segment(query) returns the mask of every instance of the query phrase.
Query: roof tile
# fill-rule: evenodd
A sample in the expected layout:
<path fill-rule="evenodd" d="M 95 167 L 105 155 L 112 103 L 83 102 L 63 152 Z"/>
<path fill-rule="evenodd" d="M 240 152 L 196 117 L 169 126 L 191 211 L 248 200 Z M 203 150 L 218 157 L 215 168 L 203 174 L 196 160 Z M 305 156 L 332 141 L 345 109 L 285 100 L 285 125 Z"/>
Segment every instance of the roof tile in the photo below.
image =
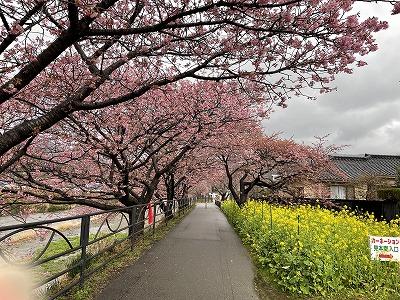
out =
<path fill-rule="evenodd" d="M 364 154 L 363 156 L 357 155 L 352 156 L 348 155 L 332 155 L 331 159 L 334 164 L 340 170 L 341 170 L 348 179 L 353 180 L 358 178 L 364 175 L 371 175 L 385 177 L 396 177 L 397 173 L 397 170 L 400 166 L 400 156 L 390 155 L 384 155 Z M 330 174 L 330 176 L 326 176 L 325 180 L 326 179 L 342 179 L 339 175 Z"/>

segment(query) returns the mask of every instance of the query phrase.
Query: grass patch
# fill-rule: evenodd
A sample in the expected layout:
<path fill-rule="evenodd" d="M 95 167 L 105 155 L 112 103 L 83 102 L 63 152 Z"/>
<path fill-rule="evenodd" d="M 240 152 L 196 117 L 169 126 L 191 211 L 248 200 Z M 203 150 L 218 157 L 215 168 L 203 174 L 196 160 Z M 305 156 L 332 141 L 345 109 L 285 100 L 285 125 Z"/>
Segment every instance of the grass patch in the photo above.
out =
<path fill-rule="evenodd" d="M 89 300 L 94 299 L 97 294 L 101 292 L 110 280 L 117 274 L 125 268 L 131 265 L 158 241 L 161 239 L 192 210 L 190 208 L 186 213 L 177 216 L 168 222 L 168 226 L 163 224 L 156 228 L 156 229 L 153 237 L 152 231 L 145 232 L 145 234 L 136 241 L 135 247 L 131 250 L 130 247 L 130 241 L 128 240 L 116 246 L 112 249 L 94 259 L 89 268 L 93 269 L 108 261 L 110 262 L 103 267 L 102 267 L 100 272 L 96 272 L 86 279 L 83 287 L 75 286 L 66 294 L 58 298 L 62 300 Z M 63 280 L 49 288 L 48 295 L 53 295 L 63 287 L 69 281 Z M 120 253 L 119 257 L 110 261 L 111 257 Z"/>
<path fill-rule="evenodd" d="M 66 269 L 66 266 L 71 266 L 75 263 L 79 261 L 80 255 L 80 250 L 77 250 L 66 256 L 61 257 L 57 259 L 52 260 L 40 265 L 36 270 L 35 274 L 40 277 L 48 276 L 62 271 Z M 41 259 L 45 259 L 67 251 L 71 249 L 67 242 L 63 239 L 62 239 L 51 242 L 51 243 L 41 258 Z M 98 250 L 103 248 L 107 246 L 116 241 L 123 239 L 127 237 L 127 233 L 121 232 L 113 235 L 93 244 L 93 245 L 88 246 L 87 250 L 89 254 L 98 252 Z M 67 237 L 74 249 L 80 245 L 80 236 L 73 236 L 71 237 Z M 95 234 L 89 234 L 89 240 L 93 240 L 95 238 Z M 38 254 L 43 250 L 41 248 L 35 252 Z M 97 238 L 101 237 L 103 235 L 99 234 Z"/>
<path fill-rule="evenodd" d="M 39 266 L 35 273 L 41 277 L 45 275 L 49 275 L 54 274 L 61 271 L 65 268 L 66 262 L 74 258 L 79 256 L 78 251 L 72 253 L 66 257 L 62 257 L 58 259 L 52 260 L 43 264 Z M 69 245 L 64 239 L 60 239 L 52 242 L 46 251 L 40 259 L 45 259 L 58 254 L 66 251 L 70 249 Z M 80 241 L 79 236 L 68 237 L 68 238 L 74 248 L 79 246 Z M 39 249 L 36 253 L 40 253 L 43 250 Z"/>

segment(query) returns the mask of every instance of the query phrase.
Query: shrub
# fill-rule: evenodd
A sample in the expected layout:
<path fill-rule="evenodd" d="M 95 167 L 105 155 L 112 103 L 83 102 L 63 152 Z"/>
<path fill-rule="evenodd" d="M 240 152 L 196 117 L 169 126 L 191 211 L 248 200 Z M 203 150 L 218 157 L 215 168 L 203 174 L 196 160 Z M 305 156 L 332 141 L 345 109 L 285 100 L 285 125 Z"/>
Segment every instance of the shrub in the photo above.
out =
<path fill-rule="evenodd" d="M 357 216 L 349 211 L 336 212 L 308 205 L 303 205 L 294 207 L 278 206 L 251 201 L 240 209 L 233 201 L 227 201 L 222 204 L 222 209 L 241 237 L 244 243 L 248 245 L 258 261 L 259 266 L 269 273 L 278 286 L 284 290 L 297 295 L 320 295 L 324 296 L 338 294 L 363 294 L 362 299 L 388 299 L 393 292 L 399 290 L 399 284 L 398 275 L 400 268 L 398 263 L 374 261 L 370 260 L 369 235 L 386 236 L 400 236 L 399 220 L 393 221 L 389 224 L 376 221 L 373 215 Z"/>
<path fill-rule="evenodd" d="M 400 188 L 387 188 L 379 190 L 377 192 L 378 197 L 382 199 L 393 200 L 400 201 Z"/>

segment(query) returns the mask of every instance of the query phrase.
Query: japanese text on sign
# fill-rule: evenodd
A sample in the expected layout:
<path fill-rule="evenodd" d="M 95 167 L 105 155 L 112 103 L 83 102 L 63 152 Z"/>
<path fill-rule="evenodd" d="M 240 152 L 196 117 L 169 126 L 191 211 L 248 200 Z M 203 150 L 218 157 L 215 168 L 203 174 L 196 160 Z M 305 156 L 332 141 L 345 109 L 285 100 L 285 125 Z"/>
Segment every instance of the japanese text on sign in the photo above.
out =
<path fill-rule="evenodd" d="M 386 261 L 400 261 L 400 237 L 386 237 L 370 236 L 370 243 L 371 259 L 375 260 Z"/>

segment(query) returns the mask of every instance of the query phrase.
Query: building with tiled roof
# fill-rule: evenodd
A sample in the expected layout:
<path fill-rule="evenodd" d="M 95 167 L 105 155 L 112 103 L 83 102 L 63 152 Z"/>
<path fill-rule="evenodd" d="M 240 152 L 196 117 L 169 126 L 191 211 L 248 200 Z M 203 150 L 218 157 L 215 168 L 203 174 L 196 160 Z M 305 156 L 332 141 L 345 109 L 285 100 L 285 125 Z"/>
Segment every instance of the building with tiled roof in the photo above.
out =
<path fill-rule="evenodd" d="M 397 169 L 400 168 L 400 156 L 394 155 L 383 155 L 366 154 L 362 155 L 356 155 L 352 156 L 348 155 L 335 155 L 330 158 L 334 164 L 343 174 L 344 180 L 355 180 L 363 176 L 375 176 L 387 178 L 391 178 L 395 179 L 397 175 Z M 337 179 L 340 180 L 340 176 L 336 176 Z"/>
<path fill-rule="evenodd" d="M 333 164 L 337 169 L 335 172 L 330 172 L 324 175 L 322 180 L 329 189 L 330 194 L 330 198 L 337 199 L 361 199 L 376 198 L 376 188 L 386 186 L 394 186 L 396 183 L 397 171 L 400 167 L 400 155 L 386 155 L 364 154 L 362 155 L 334 155 L 330 157 Z"/>

